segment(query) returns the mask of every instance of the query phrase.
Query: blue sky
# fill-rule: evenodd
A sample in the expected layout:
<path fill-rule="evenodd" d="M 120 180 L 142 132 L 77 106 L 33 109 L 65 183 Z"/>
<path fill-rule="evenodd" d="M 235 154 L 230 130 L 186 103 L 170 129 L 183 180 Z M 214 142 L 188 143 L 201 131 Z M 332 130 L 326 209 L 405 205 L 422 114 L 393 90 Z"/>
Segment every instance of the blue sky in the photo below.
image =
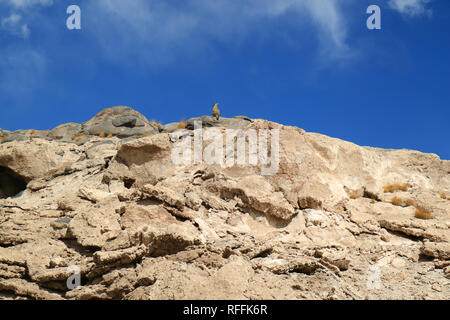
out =
<path fill-rule="evenodd" d="M 363 145 L 386 148 L 405 148 L 435 153 L 444 159 L 450 159 L 450 36 L 450 0 L 140 0 L 0 0 L 0 128 L 11 130 L 31 128 L 50 129 L 62 123 L 87 121 L 103 108 L 118 105 L 128 105 L 143 113 L 148 118 L 167 123 L 210 113 L 212 102 L 219 102 L 223 116 L 245 115 L 296 126 Z M 80 5 L 82 17 L 82 30 L 66 29 L 66 8 L 71 4 Z M 382 30 L 366 29 L 367 7 L 373 4 L 381 6 Z"/>

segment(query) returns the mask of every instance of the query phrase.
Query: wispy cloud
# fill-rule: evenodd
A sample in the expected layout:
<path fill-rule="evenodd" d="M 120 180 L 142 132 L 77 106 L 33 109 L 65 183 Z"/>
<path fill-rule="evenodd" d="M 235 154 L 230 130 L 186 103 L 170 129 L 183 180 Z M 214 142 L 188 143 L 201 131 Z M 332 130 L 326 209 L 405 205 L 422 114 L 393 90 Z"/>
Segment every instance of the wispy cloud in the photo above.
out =
<path fill-rule="evenodd" d="M 47 60 L 45 52 L 33 46 L 29 39 L 32 35 L 30 27 L 36 19 L 40 17 L 40 13 L 33 9 L 49 6 L 53 4 L 53 0 L 0 0 L 0 35 L 5 34 L 11 36 L 2 38 L 8 40 L 0 46 L 0 93 L 5 96 L 22 97 L 38 88 L 46 74 Z M 33 25 L 37 28 L 41 25 Z"/>
<path fill-rule="evenodd" d="M 154 65 L 164 64 L 180 57 L 190 55 L 194 56 L 212 51 L 216 42 L 232 47 L 237 47 L 246 41 L 252 41 L 256 38 L 263 39 L 277 35 L 274 26 L 286 17 L 291 17 L 289 21 L 311 39 L 317 39 L 321 56 L 330 59 L 340 59 L 348 57 L 350 53 L 347 35 L 347 28 L 342 2 L 338 0 L 178 0 L 171 1 L 161 0 L 97 0 L 93 1 L 81 0 L 80 5 L 83 12 L 95 13 L 83 17 L 83 21 L 88 23 L 84 25 L 83 32 L 89 32 L 103 48 L 102 54 L 108 57 Z M 23 38 L 28 38 L 35 27 L 28 22 L 30 16 L 36 16 L 34 8 L 54 5 L 54 0 L 0 0 L 0 6 L 9 8 L 8 16 L 0 13 L 1 28 L 11 34 Z M 285 32 L 283 36 L 290 37 Z"/>
<path fill-rule="evenodd" d="M 20 9 L 31 7 L 37 5 L 41 5 L 48 6 L 53 4 L 53 0 L 1 0 L 0 3 L 8 4 L 16 8 L 22 8 Z"/>
<path fill-rule="evenodd" d="M 41 52 L 31 49 L 23 50 L 23 48 L 14 46 L 0 50 L 0 91 L 4 94 L 18 96 L 25 95 L 32 91 L 40 85 L 41 81 L 45 75 L 46 63 L 46 58 Z"/>
<path fill-rule="evenodd" d="M 0 12 L 0 32 L 8 32 L 12 35 L 17 36 L 21 38 L 28 38 L 30 34 L 30 29 L 29 25 L 26 21 L 30 13 L 28 9 L 38 6 L 50 6 L 53 4 L 53 0 L 0 0 L 0 9 L 2 9 L 2 12 Z M 9 15 L 3 15 L 8 11 L 9 11 Z M 3 10 L 2 8 L 10 9 L 8 10 Z"/>
<path fill-rule="evenodd" d="M 427 4 L 432 0 L 389 0 L 389 3 L 388 3 L 391 8 L 396 10 L 405 15 L 410 16 L 417 16 L 425 14 L 430 14 L 432 10 L 427 8 Z"/>
<path fill-rule="evenodd" d="M 330 58 L 344 57 L 348 52 L 346 21 L 341 10 L 341 2 L 336 0 L 242 0 L 238 1 L 222 0 L 149 1 L 143 0 L 98 0 L 87 3 L 87 10 L 98 13 L 89 30 L 99 41 L 110 56 L 118 57 L 122 53 L 145 56 L 146 60 L 158 64 L 164 61 L 170 61 L 180 55 L 209 51 L 212 43 L 218 41 L 230 46 L 238 45 L 247 40 L 252 40 L 251 35 L 265 37 L 275 32 L 273 26 L 280 19 L 286 16 L 293 16 L 298 28 L 305 31 L 308 36 L 312 34 L 319 40 L 321 52 Z M 133 48 L 141 53 L 135 52 Z"/>
<path fill-rule="evenodd" d="M 19 36 L 23 38 L 28 38 L 30 31 L 28 26 L 26 23 L 22 23 L 22 16 L 18 14 L 14 13 L 13 12 L 10 16 L 1 18 L 0 21 L 1 30 L 5 30 L 12 34 L 12 35 Z"/>
<path fill-rule="evenodd" d="M 239 49 L 242 44 L 255 44 L 281 37 L 301 46 L 305 38 L 311 45 L 311 38 L 317 42 L 317 54 L 324 62 L 333 64 L 337 61 L 348 61 L 357 48 L 353 47 L 348 35 L 348 21 L 345 4 L 355 4 L 360 0 L 157 0 L 78 0 L 82 10 L 82 30 L 85 40 L 92 48 L 93 59 L 108 59 L 125 66 L 129 63 L 134 63 L 144 70 L 148 67 L 161 66 L 180 61 L 205 61 L 221 55 L 220 46 Z M 0 0 L 0 32 L 15 36 L 16 43 L 12 40 L 3 45 L 0 51 L 0 89 L 13 88 L 15 83 L 25 82 L 30 75 L 45 74 L 47 46 L 41 45 L 41 50 L 31 46 L 32 41 L 22 41 L 26 39 L 36 40 L 33 37 L 33 28 L 45 29 L 42 43 L 52 43 L 50 39 L 60 36 L 65 31 L 63 24 L 65 11 L 61 9 L 61 27 L 49 26 L 49 13 L 42 20 L 44 10 L 36 10 L 52 6 L 61 8 L 61 4 L 53 0 Z M 409 16 L 415 16 L 429 12 L 428 4 L 431 0 L 388 0 L 389 7 Z"/>

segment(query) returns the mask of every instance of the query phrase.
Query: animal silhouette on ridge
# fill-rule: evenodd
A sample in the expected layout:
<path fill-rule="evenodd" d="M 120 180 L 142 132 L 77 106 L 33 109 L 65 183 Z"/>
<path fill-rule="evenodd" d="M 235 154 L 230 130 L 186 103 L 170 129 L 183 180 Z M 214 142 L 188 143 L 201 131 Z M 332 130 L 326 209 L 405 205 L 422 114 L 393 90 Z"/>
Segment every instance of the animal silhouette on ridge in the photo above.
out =
<path fill-rule="evenodd" d="M 218 120 L 220 119 L 220 111 L 218 107 L 218 103 L 215 103 L 213 107 L 212 114 L 214 118 L 215 116 L 216 120 Z"/>

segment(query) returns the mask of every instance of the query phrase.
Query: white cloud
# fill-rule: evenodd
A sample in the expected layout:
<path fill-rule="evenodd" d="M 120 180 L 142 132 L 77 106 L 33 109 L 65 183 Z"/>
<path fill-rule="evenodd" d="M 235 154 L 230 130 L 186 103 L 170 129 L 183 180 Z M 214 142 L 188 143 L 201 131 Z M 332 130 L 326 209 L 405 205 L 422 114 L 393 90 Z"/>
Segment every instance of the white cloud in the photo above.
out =
<path fill-rule="evenodd" d="M 0 31 L 5 30 L 11 34 L 23 38 L 28 38 L 30 34 L 30 29 L 28 24 L 22 22 L 25 20 L 24 16 L 28 16 L 29 10 L 27 9 L 37 6 L 50 6 L 53 4 L 53 0 L 0 0 L 0 5 L 8 7 L 12 13 L 8 16 L 4 16 L 0 17 Z"/>
<path fill-rule="evenodd" d="M 319 40 L 321 51 L 328 57 L 344 57 L 349 53 L 347 41 L 347 25 L 341 10 L 342 1 L 334 0 L 241 0 L 237 1 L 223 0 L 197 0 L 173 1 L 157 0 L 153 1 L 141 0 L 97 0 L 87 3 L 83 10 L 96 13 L 95 21 L 91 21 L 88 31 L 93 33 L 111 57 L 121 57 L 121 53 L 130 52 L 139 57 L 138 51 L 148 60 L 158 64 L 162 61 L 168 61 L 179 55 L 187 55 L 193 52 L 209 52 L 212 42 L 218 41 L 230 46 L 237 45 L 247 40 L 252 41 L 254 36 L 264 37 L 276 35 L 273 26 L 276 20 L 289 16 L 298 29 L 304 31 L 305 37 L 315 36 Z M 303 41 L 299 38 L 298 43 Z"/>
<path fill-rule="evenodd" d="M 28 37 L 30 32 L 27 24 L 22 23 L 22 16 L 18 14 L 14 13 L 12 13 L 9 17 L 5 17 L 0 19 L 0 23 L 1 29 L 6 30 L 12 34 L 15 35 L 25 38 L 27 38 Z"/>
<path fill-rule="evenodd" d="M 347 41 L 347 28 L 342 11 L 342 0 L 188 0 L 178 1 L 156 0 L 101 0 L 89 1 L 85 0 L 80 3 L 83 12 L 95 12 L 88 16 L 83 15 L 83 23 L 89 20 L 89 25 L 83 25 L 83 32 L 90 32 L 103 48 L 102 54 L 112 58 L 125 59 L 156 65 L 171 61 L 183 55 L 197 56 L 202 52 L 206 54 L 213 48 L 213 43 L 220 42 L 228 47 L 237 47 L 243 42 L 277 36 L 276 31 L 272 26 L 276 20 L 280 21 L 286 16 L 291 17 L 290 21 L 309 38 L 312 34 L 319 42 L 319 50 L 325 58 L 345 58 L 349 52 Z M 0 18 L 4 23 L 0 26 L 12 34 L 25 39 L 29 36 L 34 25 L 25 23 L 29 17 L 38 15 L 33 8 L 52 5 L 54 0 L 0 0 L 0 5 L 7 6 L 12 12 L 10 16 Z M 298 36 L 298 32 L 289 34 L 281 30 L 281 36 L 288 38 Z M 302 39 L 289 39 L 296 42 L 301 45 Z M 19 21 L 13 21 L 15 16 Z"/>
<path fill-rule="evenodd" d="M 9 16 L 9 17 L 1 19 L 1 25 L 4 26 L 13 26 L 17 25 L 20 21 L 22 17 L 19 15 L 14 13 Z"/>
<path fill-rule="evenodd" d="M 338 6 L 337 1 L 319 0 L 310 0 L 305 2 L 306 8 L 309 12 L 313 20 L 315 21 L 319 28 L 319 36 L 322 41 L 322 46 L 327 50 L 329 54 L 333 53 L 334 56 L 349 55 L 349 50 L 347 42 L 347 32 L 345 20 Z"/>
<path fill-rule="evenodd" d="M 0 3 L 5 3 L 11 5 L 16 8 L 26 8 L 38 5 L 48 6 L 53 4 L 53 0 L 1 0 Z"/>
<path fill-rule="evenodd" d="M 45 78 L 47 61 L 45 53 L 31 45 L 29 41 L 19 41 L 30 37 L 30 22 L 33 26 L 33 19 L 40 18 L 40 13 L 33 9 L 44 6 L 49 6 L 53 4 L 53 0 L 0 0 L 0 33 L 7 33 L 17 38 L 16 42 L 11 39 L 0 47 L 0 91 L 2 95 L 18 98 L 23 97 L 37 88 L 44 82 L 41 80 Z"/>
<path fill-rule="evenodd" d="M 403 14 L 410 16 L 416 16 L 426 14 L 430 14 L 431 10 L 426 8 L 427 4 L 431 1 L 429 0 L 389 0 L 389 5 L 391 8 L 396 10 Z"/>

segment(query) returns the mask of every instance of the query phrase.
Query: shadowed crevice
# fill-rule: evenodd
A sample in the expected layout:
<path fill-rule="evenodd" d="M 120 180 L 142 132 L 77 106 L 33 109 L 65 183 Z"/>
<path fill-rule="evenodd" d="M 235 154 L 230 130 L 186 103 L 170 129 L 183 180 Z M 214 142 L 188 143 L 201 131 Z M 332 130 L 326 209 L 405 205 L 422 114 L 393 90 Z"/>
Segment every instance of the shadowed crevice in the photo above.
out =
<path fill-rule="evenodd" d="M 9 168 L 0 166 L 0 198 L 6 198 L 15 196 L 26 189 L 27 181 L 22 177 Z"/>

